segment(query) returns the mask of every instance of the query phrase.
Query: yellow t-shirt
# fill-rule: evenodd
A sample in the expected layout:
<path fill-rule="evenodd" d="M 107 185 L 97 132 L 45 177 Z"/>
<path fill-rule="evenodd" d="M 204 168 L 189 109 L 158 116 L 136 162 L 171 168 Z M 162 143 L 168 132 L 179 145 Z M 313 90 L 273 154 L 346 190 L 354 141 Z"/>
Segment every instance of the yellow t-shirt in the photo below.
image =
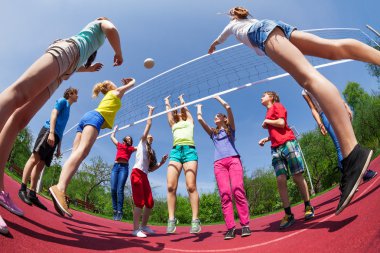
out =
<path fill-rule="evenodd" d="M 115 95 L 112 91 L 107 92 L 107 93 L 99 104 L 97 109 L 94 109 L 97 111 L 102 115 L 105 121 L 101 127 L 102 129 L 105 128 L 110 128 L 112 129 L 114 122 L 114 121 L 116 114 L 121 107 L 121 99 Z"/>
<path fill-rule="evenodd" d="M 173 140 L 173 146 L 180 145 L 189 145 L 194 146 L 193 131 L 194 133 L 194 124 L 189 122 L 190 121 L 179 121 L 172 126 Z"/>

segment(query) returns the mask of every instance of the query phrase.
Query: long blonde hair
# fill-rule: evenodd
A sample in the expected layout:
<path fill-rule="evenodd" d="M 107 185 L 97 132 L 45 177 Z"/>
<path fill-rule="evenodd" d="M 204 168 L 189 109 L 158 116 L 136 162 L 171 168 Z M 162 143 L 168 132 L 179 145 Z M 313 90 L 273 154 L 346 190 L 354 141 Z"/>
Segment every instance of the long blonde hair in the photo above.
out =
<path fill-rule="evenodd" d="M 98 97 L 98 96 L 100 92 L 105 95 L 108 91 L 113 90 L 114 90 L 116 86 L 115 85 L 112 81 L 106 80 L 105 81 L 98 83 L 94 85 L 92 93 L 92 97 L 94 98 Z"/>

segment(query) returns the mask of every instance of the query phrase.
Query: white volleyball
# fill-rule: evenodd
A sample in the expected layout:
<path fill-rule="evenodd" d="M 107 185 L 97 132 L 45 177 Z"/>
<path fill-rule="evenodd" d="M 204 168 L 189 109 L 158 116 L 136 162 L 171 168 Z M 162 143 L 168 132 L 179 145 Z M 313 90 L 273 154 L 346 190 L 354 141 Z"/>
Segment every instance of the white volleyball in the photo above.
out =
<path fill-rule="evenodd" d="M 151 58 L 147 58 L 146 60 L 145 58 L 144 64 L 145 68 L 148 68 L 149 69 L 153 67 L 155 63 L 153 59 Z"/>

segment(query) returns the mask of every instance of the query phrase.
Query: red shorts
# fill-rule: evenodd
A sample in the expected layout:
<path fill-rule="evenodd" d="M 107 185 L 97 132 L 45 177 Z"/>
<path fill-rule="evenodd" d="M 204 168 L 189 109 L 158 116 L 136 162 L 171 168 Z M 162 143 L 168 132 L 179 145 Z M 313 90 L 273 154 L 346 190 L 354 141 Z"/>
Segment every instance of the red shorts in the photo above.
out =
<path fill-rule="evenodd" d="M 134 203 L 136 207 L 141 208 L 145 207 L 150 209 L 154 207 L 154 202 L 150 185 L 147 175 L 147 174 L 140 170 L 141 169 L 134 168 L 132 171 L 131 175 L 131 179 L 132 193 Z"/>

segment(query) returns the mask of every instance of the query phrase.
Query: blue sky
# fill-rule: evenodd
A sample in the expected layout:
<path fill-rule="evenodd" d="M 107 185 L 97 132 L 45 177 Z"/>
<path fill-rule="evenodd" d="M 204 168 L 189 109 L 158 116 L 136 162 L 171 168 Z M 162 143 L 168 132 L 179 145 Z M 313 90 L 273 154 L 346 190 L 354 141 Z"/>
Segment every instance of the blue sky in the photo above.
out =
<path fill-rule="evenodd" d="M 118 82 L 122 77 L 133 76 L 140 83 L 166 70 L 207 53 L 208 47 L 228 22 L 228 16 L 215 14 L 225 12 L 234 6 L 244 6 L 251 10 L 254 17 L 260 19 L 264 18 L 279 19 L 303 29 L 334 27 L 348 27 L 359 28 L 370 34 L 364 25 L 369 24 L 380 31 L 380 19 L 378 13 L 380 2 L 376 0 L 359 1 L 327 0 L 313 1 L 289 0 L 275 1 L 271 0 L 241 1 L 212 0 L 208 1 L 149 0 L 131 1 L 114 0 L 106 1 L 42 0 L 26 1 L 19 0 L 5 1 L 1 2 L 2 37 L 0 44 L 0 92 L 18 78 L 44 51 L 50 43 L 56 39 L 69 37 L 77 33 L 90 21 L 100 16 L 108 16 L 118 28 L 120 34 L 124 59 L 124 64 L 120 67 L 112 67 L 113 52 L 107 41 L 98 53 L 97 60 L 104 64 L 104 68 L 99 73 L 77 73 L 60 87 L 29 124 L 35 138 L 44 121 L 49 118 L 54 103 L 69 85 L 79 89 L 79 102 L 73 105 L 67 129 L 76 124 L 84 113 L 95 108 L 100 100 L 91 100 L 91 88 L 96 82 L 108 79 Z M 271 159 L 269 145 L 262 148 L 257 145 L 258 140 L 268 134 L 260 125 L 265 115 L 265 109 L 260 103 L 261 94 L 267 90 L 275 90 L 280 94 L 282 102 L 288 110 L 288 120 L 291 125 L 295 125 L 300 133 L 314 129 L 315 123 L 300 93 L 301 89 L 289 76 L 279 80 L 234 92 L 222 97 L 232 106 L 235 115 L 237 131 L 237 140 L 236 144 L 247 172 L 251 174 L 256 168 L 269 167 Z M 323 69 L 320 71 L 342 90 L 348 81 L 358 82 L 368 91 L 378 88 L 377 80 L 368 74 L 365 63 L 351 62 Z M 200 192 L 209 192 L 214 190 L 215 182 L 213 172 L 213 145 L 198 123 L 196 123 L 195 140 L 199 156 L 198 188 Z M 154 118 L 151 132 L 155 138 L 154 146 L 158 155 L 168 153 L 172 144 L 172 134 L 165 117 Z M 112 165 L 116 150 L 107 136 L 95 144 L 88 158 L 98 155 Z M 148 176 L 157 196 L 165 196 L 166 190 L 166 166 Z M 214 100 L 203 101 L 205 120 L 211 124 L 215 113 L 222 111 L 222 107 Z M 136 145 L 143 130 L 144 123 L 117 133 L 118 140 L 127 134 L 133 135 Z M 149 57 L 156 59 L 156 66 L 150 70 L 143 68 L 143 60 Z M 70 147 L 73 137 L 69 135 L 63 139 L 63 147 Z M 178 192 L 185 194 L 185 181 L 181 175 Z M 222 47 L 238 43 L 232 36 Z M 190 107 L 195 118 L 195 107 Z M 135 162 L 133 156 L 130 166 Z"/>

